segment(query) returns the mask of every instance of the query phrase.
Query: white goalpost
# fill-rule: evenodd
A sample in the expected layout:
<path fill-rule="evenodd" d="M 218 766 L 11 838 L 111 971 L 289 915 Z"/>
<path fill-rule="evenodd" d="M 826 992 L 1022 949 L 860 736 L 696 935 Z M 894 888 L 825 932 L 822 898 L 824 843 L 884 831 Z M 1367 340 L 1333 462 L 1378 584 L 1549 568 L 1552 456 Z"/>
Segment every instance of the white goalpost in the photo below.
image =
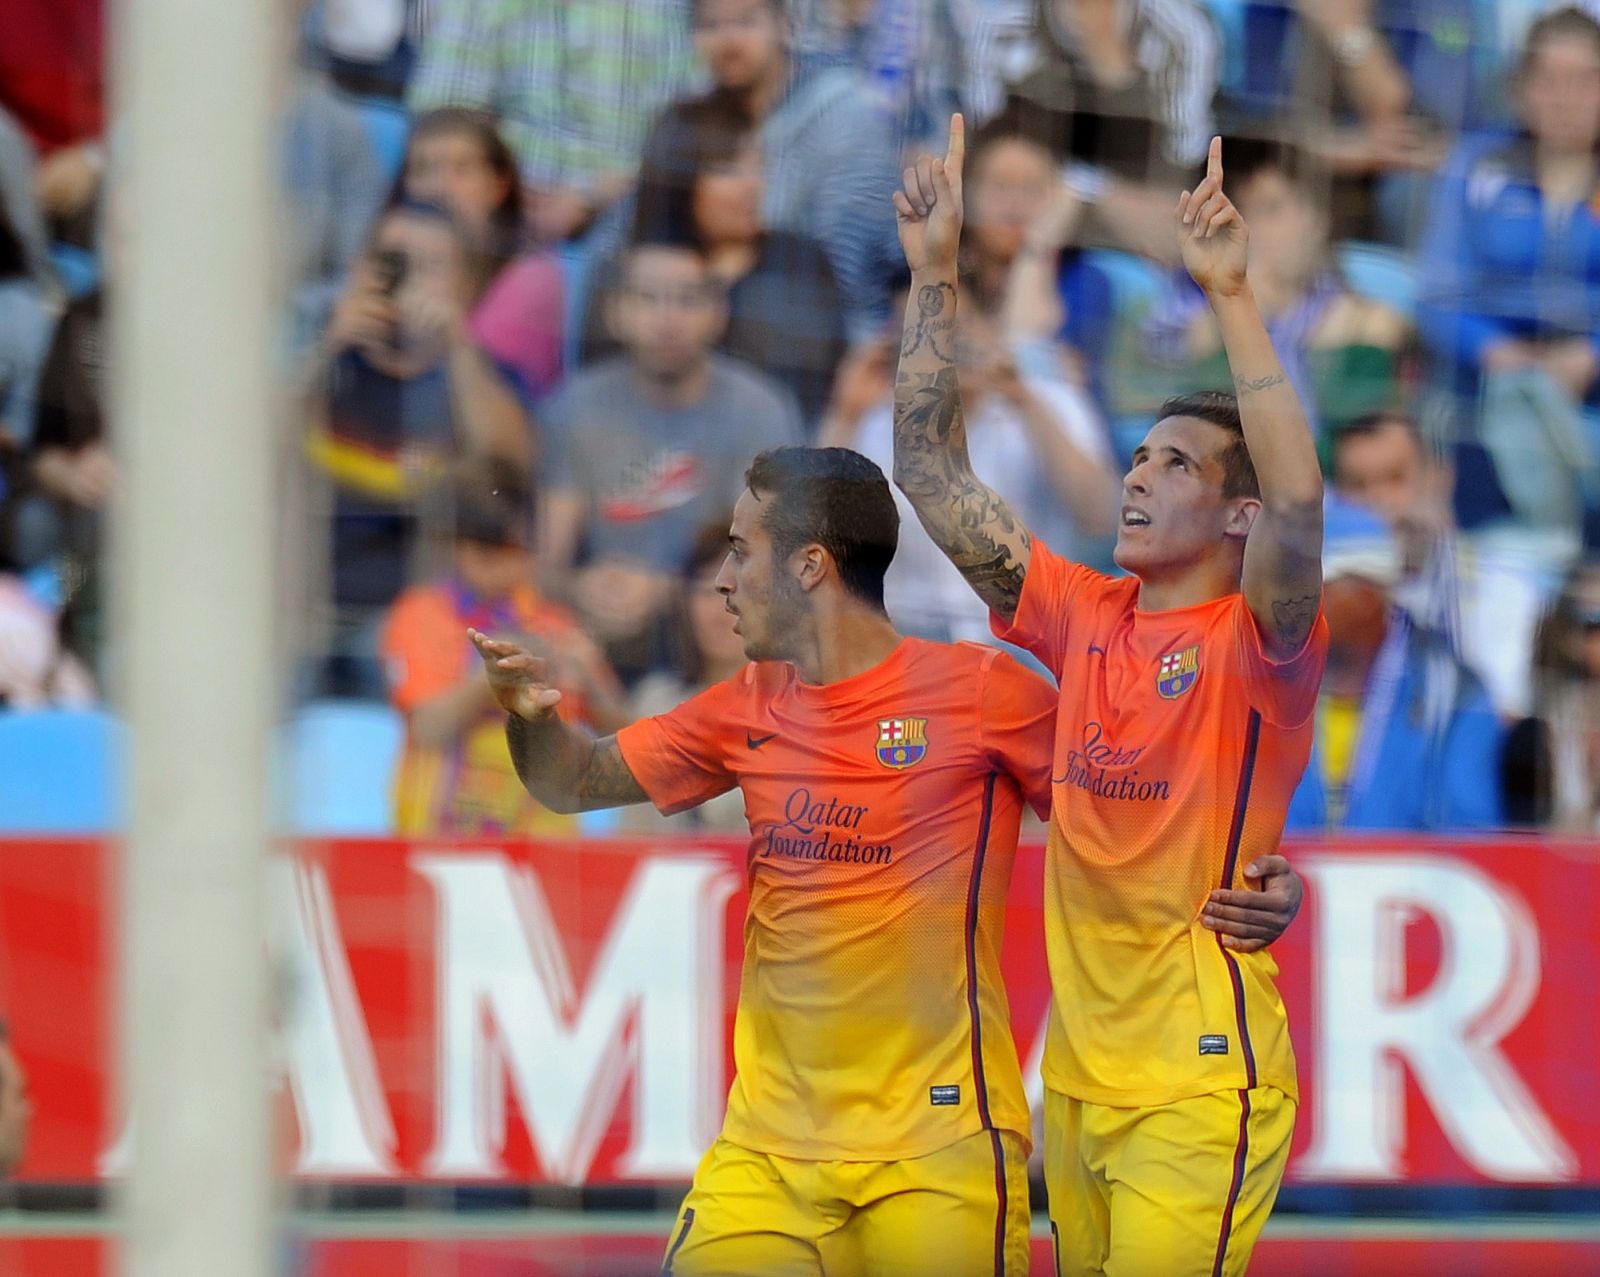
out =
<path fill-rule="evenodd" d="M 131 723 L 130 816 L 123 871 L 122 1106 L 133 1134 L 128 1179 L 119 1199 L 126 1274 L 141 1277 L 267 1277 L 272 1249 L 270 1134 L 265 1072 L 268 972 L 262 938 L 261 863 L 268 836 L 268 754 L 274 703 L 273 473 L 275 465 L 273 243 L 278 167 L 273 125 L 287 5 L 268 0 L 121 0 L 114 33 L 113 187 L 108 219 L 116 448 L 127 469 L 114 536 L 114 690 Z"/>

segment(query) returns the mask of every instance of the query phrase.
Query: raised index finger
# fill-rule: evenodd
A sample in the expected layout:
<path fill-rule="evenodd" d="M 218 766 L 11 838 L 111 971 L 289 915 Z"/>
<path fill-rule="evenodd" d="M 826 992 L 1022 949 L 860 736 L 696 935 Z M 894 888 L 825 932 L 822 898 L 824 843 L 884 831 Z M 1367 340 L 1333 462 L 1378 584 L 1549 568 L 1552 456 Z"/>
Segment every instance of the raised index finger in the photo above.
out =
<path fill-rule="evenodd" d="M 1207 164 L 1207 178 L 1213 178 L 1220 185 L 1223 175 L 1221 155 L 1222 145 L 1221 135 L 1212 137 L 1208 153 Z"/>
<path fill-rule="evenodd" d="M 965 146 L 965 128 L 963 115 L 958 112 L 951 115 L 949 139 L 945 161 L 947 173 L 956 179 L 960 177 L 964 160 Z"/>

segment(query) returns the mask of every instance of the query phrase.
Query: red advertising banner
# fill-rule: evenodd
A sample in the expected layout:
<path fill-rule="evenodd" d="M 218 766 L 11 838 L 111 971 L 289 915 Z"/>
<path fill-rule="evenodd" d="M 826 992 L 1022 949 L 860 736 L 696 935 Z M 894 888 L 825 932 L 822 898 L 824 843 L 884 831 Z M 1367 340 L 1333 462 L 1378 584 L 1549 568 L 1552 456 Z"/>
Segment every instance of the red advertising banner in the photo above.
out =
<path fill-rule="evenodd" d="M 440 845 L 425 842 L 355 841 L 303 844 L 267 865 L 266 894 L 281 1010 L 270 1074 L 284 1101 L 288 1168 L 305 1180 L 614 1183 L 686 1180 L 718 1127 L 731 1069 L 729 1046 L 742 940 L 744 847 L 727 840 Z M 1600 847 L 1530 840 L 1386 840 L 1291 847 L 1307 883 L 1306 909 L 1277 950 L 1300 1065 L 1303 1099 L 1290 1179 L 1298 1182 L 1600 1184 L 1600 1015 Z M 116 892 L 114 851 L 93 841 L 0 841 L 0 1004 L 31 1080 L 37 1112 L 22 1179 L 78 1182 L 117 1174 L 133 1121 L 115 1102 Z M 1047 998 L 1039 913 L 1040 847 L 1024 848 L 1008 923 L 1006 966 L 1018 1044 L 1034 1087 Z"/>

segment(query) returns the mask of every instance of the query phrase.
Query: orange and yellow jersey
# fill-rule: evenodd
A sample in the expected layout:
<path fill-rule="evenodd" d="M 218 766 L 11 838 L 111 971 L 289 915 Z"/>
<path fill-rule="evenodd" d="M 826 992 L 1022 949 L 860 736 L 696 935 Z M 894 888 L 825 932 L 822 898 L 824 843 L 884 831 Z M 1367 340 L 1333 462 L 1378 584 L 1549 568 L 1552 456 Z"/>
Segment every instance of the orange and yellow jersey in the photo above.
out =
<path fill-rule="evenodd" d="M 807 685 L 787 663 L 757 663 L 663 716 L 640 721 L 617 734 L 628 767 L 654 803 L 670 815 L 738 785 L 743 791 L 750 828 L 745 952 L 735 1028 L 735 1067 L 724 1129 L 726 1139 L 753 1150 L 799 1159 L 885 1161 L 925 1156 L 988 1127 L 1029 1135 L 1029 1118 L 999 967 L 1004 910 L 1024 800 L 1043 814 L 1049 802 L 1049 749 L 1056 695 L 1048 683 L 996 649 L 906 638 L 874 669 L 832 684 Z"/>
<path fill-rule="evenodd" d="M 1286 663 L 1272 661 L 1241 593 L 1178 610 L 1139 611 L 1137 580 L 1115 579 L 1067 562 L 1035 542 L 1017 614 L 1010 627 L 995 618 L 995 633 L 1034 652 L 1059 677 L 1060 689 L 1052 775 L 1053 803 L 1046 867 L 1045 927 L 1054 996 L 1042 1072 L 1049 1088 L 1088 1102 L 1127 1107 L 1158 1105 L 1219 1090 L 1271 1085 L 1297 1097 L 1294 1059 L 1270 953 L 1235 954 L 1200 924 L 1201 911 L 1212 888 L 1243 886 L 1242 867 L 1278 846 L 1290 799 L 1309 757 L 1315 705 L 1329 637 L 1321 616 L 1303 650 Z"/>

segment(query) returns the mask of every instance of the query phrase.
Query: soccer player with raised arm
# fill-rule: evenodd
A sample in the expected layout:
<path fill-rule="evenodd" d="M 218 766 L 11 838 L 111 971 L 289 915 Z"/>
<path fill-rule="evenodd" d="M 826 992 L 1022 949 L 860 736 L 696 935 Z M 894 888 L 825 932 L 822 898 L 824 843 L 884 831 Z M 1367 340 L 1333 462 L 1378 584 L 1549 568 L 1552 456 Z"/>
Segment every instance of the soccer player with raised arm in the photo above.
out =
<path fill-rule="evenodd" d="M 1241 1274 L 1274 1201 L 1288 1156 L 1297 1100 L 1295 1064 L 1273 961 L 1265 951 L 1242 953 L 1220 940 L 1214 924 L 1236 915 L 1241 864 L 1278 846 L 1289 801 L 1307 761 L 1328 633 L 1321 612 L 1322 483 L 1311 432 L 1266 333 L 1246 277 L 1248 229 L 1223 191 L 1219 139 L 1212 141 L 1205 178 L 1179 201 L 1175 225 L 1187 267 L 1219 321 L 1235 389 L 1170 400 L 1137 450 L 1125 479 L 1115 561 L 1130 575 L 1116 579 L 1063 560 L 1030 536 L 1010 507 L 973 472 L 950 341 L 956 322 L 963 124 L 955 117 L 946 158 L 919 160 L 894 198 L 913 279 L 896 386 L 895 477 L 930 534 L 992 610 L 995 633 L 1036 653 L 1060 680 L 1044 919 L 1054 995 L 1045 1055 L 1045 1176 L 1062 1277 L 1192 1277 Z"/>
<path fill-rule="evenodd" d="M 735 1074 L 722 1133 L 701 1164 L 667 1245 L 665 1272 L 702 1277 L 968 1277 L 1027 1273 L 1029 1117 L 999 969 L 1003 909 L 1024 801 L 1046 810 L 1055 689 L 998 649 L 901 637 L 882 610 L 883 577 L 897 545 L 898 515 L 887 479 L 871 461 L 849 450 L 780 448 L 756 459 L 732 519 L 729 554 L 717 580 L 753 664 L 674 710 L 597 741 L 551 712 L 560 698 L 537 657 L 474 631 L 490 682 L 507 713 L 510 751 L 523 781 L 544 806 L 563 812 L 647 801 L 673 813 L 740 786 L 750 823 L 745 954 L 734 1035 Z M 1279 935 L 1298 905 L 1299 883 L 1276 858 L 1259 866 L 1272 883 L 1232 925 L 1247 950 Z"/>

